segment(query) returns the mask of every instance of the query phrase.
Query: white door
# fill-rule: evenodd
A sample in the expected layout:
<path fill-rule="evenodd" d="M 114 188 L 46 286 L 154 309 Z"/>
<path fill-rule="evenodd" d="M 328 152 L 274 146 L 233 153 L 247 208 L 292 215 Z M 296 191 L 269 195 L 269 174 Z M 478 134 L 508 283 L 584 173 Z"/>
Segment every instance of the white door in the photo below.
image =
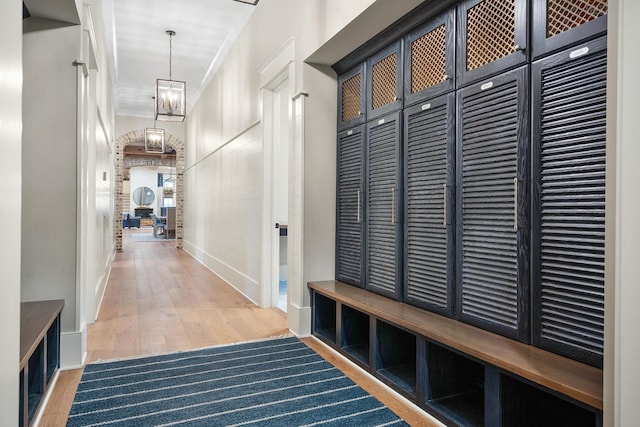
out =
<path fill-rule="evenodd" d="M 291 98 L 288 79 L 284 79 L 273 91 L 272 106 L 273 110 L 273 199 L 272 204 L 273 208 L 272 269 L 272 297 L 273 305 L 287 312 L 287 252 L 288 199 L 289 137 L 290 111 Z"/>

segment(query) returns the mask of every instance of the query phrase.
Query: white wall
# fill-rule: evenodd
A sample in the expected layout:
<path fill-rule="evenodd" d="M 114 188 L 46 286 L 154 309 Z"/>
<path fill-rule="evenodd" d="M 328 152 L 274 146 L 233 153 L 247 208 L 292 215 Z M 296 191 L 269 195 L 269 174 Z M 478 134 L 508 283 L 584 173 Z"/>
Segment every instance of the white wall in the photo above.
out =
<path fill-rule="evenodd" d="M 638 334 L 640 294 L 640 202 L 637 184 L 640 180 L 640 145 L 638 141 L 640 135 L 639 106 L 640 83 L 637 77 L 640 61 L 635 41 L 640 39 L 640 29 L 635 18 L 640 15 L 640 4 L 635 0 L 615 0 L 610 2 L 609 23 L 608 126 L 607 157 L 607 207 L 606 286 L 605 373 L 605 426 L 626 426 L 637 425 L 640 418 L 640 369 L 637 364 L 640 359 L 640 338 Z"/>
<path fill-rule="evenodd" d="M 0 248 L 0 269 L 2 273 L 0 307 L 0 323 L 2 327 L 2 343 L 0 350 L 0 425 L 13 426 L 18 425 L 18 385 L 20 318 L 21 202 L 21 185 L 22 79 L 22 2 L 18 0 L 5 0 L 0 3 L 0 40 L 4 41 L 0 46 L 0 91 L 3 95 L 4 102 L 0 103 L 0 135 L 2 135 L 2 156 L 0 156 L 0 181 L 4 184 L 3 201 L 0 205 L 0 223 L 7 225 L 3 232 L 3 244 Z"/>
<path fill-rule="evenodd" d="M 54 299 L 65 299 L 65 306 L 62 313 L 61 364 L 63 368 L 81 366 L 86 349 L 86 324 L 94 320 L 97 308 L 109 274 L 111 261 L 114 253 L 113 222 L 114 183 L 113 178 L 113 131 L 114 119 L 110 80 L 104 54 L 100 2 L 96 1 L 74 2 L 83 24 L 31 32 L 23 34 L 23 125 L 22 252 L 21 297 L 23 301 Z M 86 63 L 87 67 L 77 66 L 73 63 Z"/>
<path fill-rule="evenodd" d="M 214 153 L 186 170 L 185 177 L 187 184 L 185 194 L 186 217 L 184 221 L 185 233 L 185 249 L 254 301 L 259 301 L 260 260 L 261 190 L 262 176 L 261 127 L 253 126 Z"/>
<path fill-rule="evenodd" d="M 102 13 L 100 0 L 92 0 L 84 1 L 76 0 L 82 23 L 81 56 L 78 60 L 88 63 L 88 74 L 83 72 L 78 91 L 79 114 L 77 119 L 78 125 L 78 197 L 77 210 L 80 217 L 77 246 L 78 254 L 76 258 L 79 281 L 77 285 L 77 331 L 63 334 L 63 344 L 70 340 L 76 345 L 82 345 L 80 352 L 84 353 L 86 323 L 92 323 L 97 315 L 97 310 L 107 282 L 115 249 L 113 234 L 114 196 L 114 146 L 113 142 L 114 120 L 112 89 L 108 68 L 108 60 L 104 46 L 104 32 L 101 17 Z M 75 359 L 72 365 L 78 365 L 81 360 Z"/>
<path fill-rule="evenodd" d="M 160 215 L 160 210 L 162 193 L 159 190 L 157 185 L 158 183 L 157 177 L 158 171 L 158 167 L 132 167 L 130 170 L 130 198 L 131 214 L 135 214 L 135 208 L 140 206 L 133 199 L 133 195 L 136 189 L 140 187 L 147 187 L 153 191 L 155 197 L 153 203 L 147 206 L 154 208 L 154 215 Z"/>
<path fill-rule="evenodd" d="M 24 77 L 23 100 L 23 146 L 22 253 L 22 301 L 52 299 L 65 299 L 65 306 L 61 318 L 63 332 L 76 331 L 76 286 L 77 178 L 76 102 L 77 68 L 72 64 L 80 56 L 81 26 L 66 27 L 23 34 L 23 65 Z"/>
<path fill-rule="evenodd" d="M 259 256 L 265 225 L 262 198 L 263 160 L 271 151 L 263 146 L 263 105 L 261 73 L 275 56 L 292 44 L 294 51 L 293 97 L 300 91 L 308 91 L 308 98 L 297 98 L 291 125 L 294 150 L 290 154 L 295 160 L 290 174 L 289 249 L 294 264 L 290 271 L 291 294 L 298 311 L 290 325 L 300 335 L 310 332 L 309 302 L 306 280 L 334 278 L 336 88 L 335 77 L 329 68 L 306 66 L 304 62 L 313 55 L 315 62 L 332 64 L 420 3 L 416 0 L 393 2 L 385 0 L 355 0 L 347 2 L 336 0 L 299 1 L 280 0 L 276 2 L 260 2 L 243 31 L 189 115 L 186 125 L 185 249 L 256 302 L 260 303 L 263 262 L 269 258 Z"/>

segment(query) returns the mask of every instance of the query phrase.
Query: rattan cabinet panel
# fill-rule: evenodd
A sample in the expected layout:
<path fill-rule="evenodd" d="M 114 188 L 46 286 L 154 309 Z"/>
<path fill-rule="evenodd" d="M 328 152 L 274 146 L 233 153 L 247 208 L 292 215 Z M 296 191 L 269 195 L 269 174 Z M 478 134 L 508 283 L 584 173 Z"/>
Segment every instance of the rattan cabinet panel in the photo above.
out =
<path fill-rule="evenodd" d="M 367 83 L 366 88 L 367 118 L 368 121 L 372 119 L 389 113 L 401 109 L 402 105 L 402 41 L 400 40 L 379 52 L 375 55 L 367 60 Z"/>
<path fill-rule="evenodd" d="M 465 85 L 518 66 L 525 63 L 528 59 L 528 0 L 468 0 L 462 2 L 458 5 L 457 46 L 457 72 L 458 86 Z"/>
<path fill-rule="evenodd" d="M 405 38 L 404 93 L 405 107 L 427 99 L 455 89 L 455 10 L 451 9 L 437 18 L 431 20 L 421 27 L 411 33 Z"/>
<path fill-rule="evenodd" d="M 361 64 L 349 72 L 341 76 L 338 80 L 338 129 L 346 129 L 364 123 L 366 118 L 365 103 L 365 85 L 364 64 Z"/>
<path fill-rule="evenodd" d="M 533 57 L 538 58 L 544 55 L 585 41 L 605 33 L 607 26 L 608 0 L 541 0 L 533 2 Z"/>

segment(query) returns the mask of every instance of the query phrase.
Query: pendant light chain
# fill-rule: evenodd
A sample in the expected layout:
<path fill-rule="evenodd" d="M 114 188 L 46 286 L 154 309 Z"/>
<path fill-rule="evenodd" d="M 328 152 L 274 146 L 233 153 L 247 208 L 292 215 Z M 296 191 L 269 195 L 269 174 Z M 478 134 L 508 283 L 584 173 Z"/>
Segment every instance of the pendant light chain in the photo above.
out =
<path fill-rule="evenodd" d="M 171 82 L 172 78 L 172 39 L 175 34 L 175 31 L 171 30 L 167 30 L 166 32 L 169 36 L 170 51 L 169 60 L 169 79 Z"/>
<path fill-rule="evenodd" d="M 166 30 L 165 32 L 169 37 L 169 79 L 156 79 L 156 109 L 155 113 L 158 120 L 167 121 L 184 121 L 186 114 L 186 81 L 173 81 L 173 38 L 177 33 L 172 30 Z"/>
<path fill-rule="evenodd" d="M 154 123 L 153 128 L 156 128 L 156 120 L 157 118 L 155 114 L 154 115 Z M 156 101 L 156 97 L 154 96 L 152 96 L 152 97 L 154 104 L 154 109 L 155 107 Z"/>

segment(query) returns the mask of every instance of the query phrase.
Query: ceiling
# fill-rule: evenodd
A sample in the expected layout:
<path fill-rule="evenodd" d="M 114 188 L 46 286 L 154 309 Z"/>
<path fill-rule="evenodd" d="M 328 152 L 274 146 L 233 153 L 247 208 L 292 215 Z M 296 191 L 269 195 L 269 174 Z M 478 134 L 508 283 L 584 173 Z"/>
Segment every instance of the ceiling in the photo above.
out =
<path fill-rule="evenodd" d="M 172 42 L 172 79 L 187 82 L 187 113 L 192 108 L 253 11 L 256 6 L 233 0 L 196 0 L 180 1 L 158 0 L 102 0 L 107 55 L 113 84 L 116 114 L 137 117 L 153 117 L 155 82 L 157 78 L 169 79 L 169 37 L 165 32 L 170 29 L 176 32 Z"/>

